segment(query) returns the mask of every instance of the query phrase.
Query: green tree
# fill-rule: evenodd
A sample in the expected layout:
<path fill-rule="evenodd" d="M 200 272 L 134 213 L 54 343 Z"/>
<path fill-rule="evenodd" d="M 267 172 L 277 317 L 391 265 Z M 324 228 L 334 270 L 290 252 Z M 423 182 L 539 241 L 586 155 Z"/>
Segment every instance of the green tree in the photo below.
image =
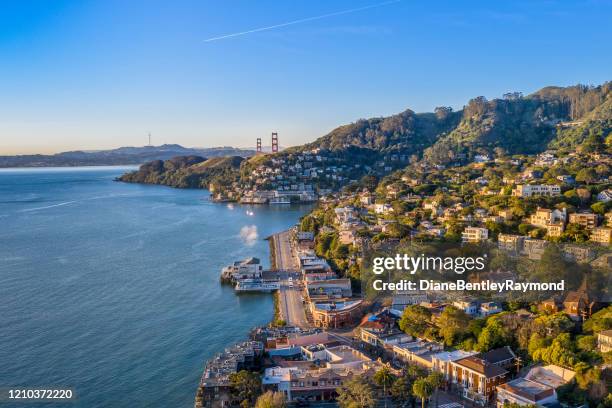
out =
<path fill-rule="evenodd" d="M 488 351 L 494 348 L 500 347 L 508 344 L 512 337 L 511 335 L 501 322 L 498 317 L 494 316 L 488 319 L 486 325 L 483 329 L 478 337 L 477 349 L 482 352 Z"/>
<path fill-rule="evenodd" d="M 426 379 L 431 385 L 433 389 L 434 393 L 434 406 L 437 407 L 438 405 L 438 390 L 444 383 L 444 377 L 442 373 L 435 371 L 434 371 L 428 375 Z"/>
<path fill-rule="evenodd" d="M 464 311 L 452 306 L 447 306 L 441 314 L 437 322 L 437 326 L 439 327 L 439 333 L 444 339 L 446 345 L 449 346 L 454 345 L 456 341 L 461 339 L 469 327 L 470 322 L 470 318 Z"/>
<path fill-rule="evenodd" d="M 414 395 L 421 399 L 422 408 L 425 408 L 425 400 L 431 397 L 434 390 L 432 384 L 425 378 L 420 378 L 415 381 L 413 385 L 413 389 L 412 390 Z"/>
<path fill-rule="evenodd" d="M 425 307 L 418 305 L 411 305 L 406 307 L 403 312 L 399 322 L 399 326 L 401 330 L 415 337 L 421 337 L 425 332 L 428 327 L 431 317 L 431 312 Z"/>
<path fill-rule="evenodd" d="M 597 341 L 595 337 L 596 336 L 589 335 L 585 335 L 577 338 L 576 344 L 578 349 L 585 352 L 589 352 L 594 351 L 597 347 Z"/>
<path fill-rule="evenodd" d="M 340 407 L 343 408 L 374 408 L 376 403 L 374 395 L 374 391 L 372 387 L 366 380 L 359 376 L 355 376 L 350 380 L 346 382 L 336 390 L 338 394 L 337 400 Z"/>
<path fill-rule="evenodd" d="M 553 364 L 568 367 L 573 367 L 578 361 L 574 351 L 574 346 L 571 340 L 569 333 L 563 333 L 553 339 L 551 345 L 547 347 L 538 349 L 533 352 L 532 358 L 537 361 L 542 361 L 549 364 Z"/>
<path fill-rule="evenodd" d="M 375 373 L 373 377 L 374 383 L 378 386 L 383 388 L 383 394 L 386 400 L 387 396 L 387 390 L 394 382 L 396 378 L 388 367 L 386 365 Z"/>
<path fill-rule="evenodd" d="M 287 405 L 285 399 L 284 394 L 279 392 L 268 391 L 260 396 L 259 397 L 255 405 L 255 408 L 286 408 Z"/>
<path fill-rule="evenodd" d="M 583 326 L 583 330 L 586 332 L 599 332 L 605 330 L 612 329 L 612 306 L 609 306 L 597 312 L 592 315 L 591 318 L 586 321 Z"/>
<path fill-rule="evenodd" d="M 585 183 L 588 185 L 594 182 L 597 178 L 596 172 L 590 167 L 589 167 L 581 169 L 577 174 L 576 177 L 576 181 Z"/>
<path fill-rule="evenodd" d="M 403 376 L 398 378 L 393 384 L 390 391 L 392 396 L 395 401 L 404 402 L 408 401 L 412 396 L 411 390 L 412 384 L 408 376 Z"/>
<path fill-rule="evenodd" d="M 231 373 L 229 378 L 230 382 L 230 392 L 233 398 L 239 401 L 241 406 L 246 408 L 253 406 L 261 390 L 261 381 L 260 376 L 256 373 L 244 370 L 235 373 Z"/>

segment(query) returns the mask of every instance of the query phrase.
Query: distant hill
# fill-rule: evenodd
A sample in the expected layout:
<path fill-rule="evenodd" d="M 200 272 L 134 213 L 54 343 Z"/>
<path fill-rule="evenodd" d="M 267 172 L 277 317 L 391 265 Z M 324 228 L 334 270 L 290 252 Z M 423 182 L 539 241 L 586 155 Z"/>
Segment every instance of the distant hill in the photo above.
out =
<path fill-rule="evenodd" d="M 118 178 L 117 181 L 146 184 L 157 184 L 180 188 L 208 188 L 209 184 L 217 182 L 221 179 L 223 183 L 238 179 L 240 166 L 245 159 L 239 156 L 217 157 L 208 159 L 198 156 L 179 156 L 165 161 L 159 160 L 152 161 L 142 165 L 137 171 L 127 173 Z"/>
<path fill-rule="evenodd" d="M 49 155 L 32 155 L 0 156 L 0 168 L 13 167 L 41 167 L 56 166 L 60 167 L 77 166 L 120 165 L 127 165 L 140 164 L 155 160 L 167 160 L 174 157 L 190 155 L 208 157 L 238 156 L 247 157 L 255 154 L 253 150 L 228 147 L 200 148 L 187 148 L 177 144 L 167 144 L 159 146 L 125 147 L 110 150 L 92 151 L 72 151 Z"/>

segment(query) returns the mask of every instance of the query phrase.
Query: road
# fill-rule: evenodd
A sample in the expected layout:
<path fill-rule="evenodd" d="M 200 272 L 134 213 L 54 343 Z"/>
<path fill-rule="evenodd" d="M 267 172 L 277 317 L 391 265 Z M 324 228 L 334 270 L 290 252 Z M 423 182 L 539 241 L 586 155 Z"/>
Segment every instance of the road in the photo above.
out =
<path fill-rule="evenodd" d="M 300 287 L 299 272 L 299 263 L 291 246 L 291 235 L 290 231 L 286 231 L 276 234 L 272 237 L 275 251 L 275 263 L 274 268 L 279 271 L 280 285 L 280 312 L 287 325 L 299 327 L 310 327 L 305 315 Z"/>

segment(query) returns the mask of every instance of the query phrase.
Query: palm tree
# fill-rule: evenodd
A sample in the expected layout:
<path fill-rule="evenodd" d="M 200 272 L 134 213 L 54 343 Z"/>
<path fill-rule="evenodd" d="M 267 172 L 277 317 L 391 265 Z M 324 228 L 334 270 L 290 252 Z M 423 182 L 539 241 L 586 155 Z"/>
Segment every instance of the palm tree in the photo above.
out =
<path fill-rule="evenodd" d="M 429 398 L 433 392 L 433 388 L 430 382 L 425 378 L 419 378 L 414 382 L 413 387 L 413 391 L 414 395 L 420 398 L 422 403 L 422 408 L 425 408 L 425 400 Z"/>
<path fill-rule="evenodd" d="M 383 387 L 383 392 L 385 404 L 385 408 L 387 405 L 387 394 L 386 389 L 394 383 L 395 377 L 392 373 L 388 366 L 384 366 L 383 368 L 375 373 L 373 378 L 376 385 Z"/>
<path fill-rule="evenodd" d="M 438 402 L 438 391 L 439 387 L 441 387 L 444 382 L 444 377 L 440 372 L 434 371 L 425 379 L 431 384 L 434 392 L 434 406 L 436 406 L 437 408 Z"/>

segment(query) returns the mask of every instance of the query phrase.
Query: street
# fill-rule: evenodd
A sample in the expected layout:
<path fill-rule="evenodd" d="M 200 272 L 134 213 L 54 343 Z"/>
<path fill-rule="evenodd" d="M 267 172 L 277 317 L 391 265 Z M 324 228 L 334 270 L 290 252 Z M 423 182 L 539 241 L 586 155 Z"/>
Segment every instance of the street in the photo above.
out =
<path fill-rule="evenodd" d="M 294 256 L 291 244 L 291 240 L 290 231 L 285 231 L 277 234 L 272 237 L 275 253 L 275 263 L 274 268 L 278 271 L 280 282 L 279 299 L 280 297 L 280 312 L 287 325 L 299 327 L 310 327 L 305 315 L 300 286 L 301 286 L 298 259 Z"/>

